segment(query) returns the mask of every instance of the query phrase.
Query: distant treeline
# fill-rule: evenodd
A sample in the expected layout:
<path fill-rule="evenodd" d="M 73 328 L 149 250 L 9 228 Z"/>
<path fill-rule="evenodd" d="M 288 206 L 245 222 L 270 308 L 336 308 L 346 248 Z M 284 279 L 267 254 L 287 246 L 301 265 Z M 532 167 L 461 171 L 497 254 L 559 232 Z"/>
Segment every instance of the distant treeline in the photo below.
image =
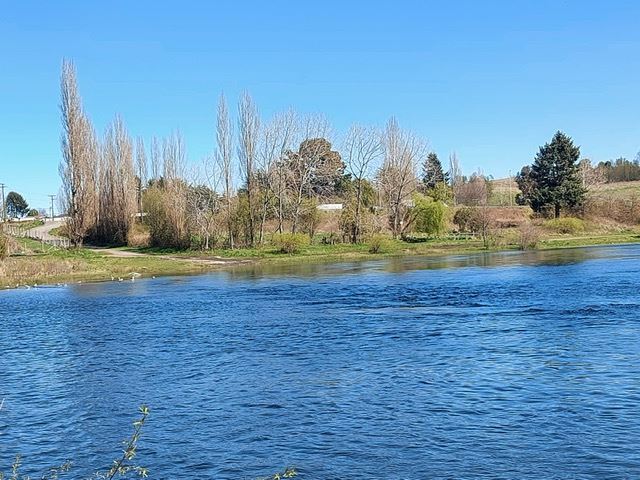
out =
<path fill-rule="evenodd" d="M 621 157 L 613 161 L 600 162 L 596 167 L 602 171 L 606 183 L 634 181 L 640 180 L 640 154 L 635 160 L 630 160 Z"/>
<path fill-rule="evenodd" d="M 133 236 L 147 235 L 147 245 L 163 248 L 255 247 L 266 243 L 274 235 L 298 235 L 313 238 L 320 222 L 319 203 L 342 203 L 337 234 L 340 241 L 359 243 L 374 234 L 385 233 L 399 239 L 413 232 L 435 235 L 442 233 L 461 205 L 475 208 L 473 221 L 460 223 L 482 225 L 474 230 L 487 232 L 491 220 L 486 208 L 491 191 L 491 180 L 479 171 L 465 176 L 455 153 L 451 154 L 447 171 L 424 138 L 400 127 L 394 116 L 382 127 L 355 125 L 337 135 L 323 115 L 298 114 L 291 109 L 263 119 L 252 97 L 246 92 L 238 99 L 235 115 L 230 112 L 224 95 L 219 97 L 212 153 L 195 166 L 186 162 L 186 146 L 179 132 L 162 139 L 133 140 L 118 115 L 101 136 L 97 135 L 79 95 L 74 64 L 64 61 L 61 78 L 62 160 L 60 165 L 62 210 L 69 216 L 65 231 L 73 244 L 134 244 Z M 533 164 L 524 168 L 517 177 L 521 192 L 517 200 L 543 214 L 551 208 L 556 216 L 582 205 L 589 185 L 603 181 L 640 179 L 639 163 L 622 160 L 593 167 L 589 161 L 579 162 L 579 148 L 560 131 L 549 144 L 542 147 Z"/>

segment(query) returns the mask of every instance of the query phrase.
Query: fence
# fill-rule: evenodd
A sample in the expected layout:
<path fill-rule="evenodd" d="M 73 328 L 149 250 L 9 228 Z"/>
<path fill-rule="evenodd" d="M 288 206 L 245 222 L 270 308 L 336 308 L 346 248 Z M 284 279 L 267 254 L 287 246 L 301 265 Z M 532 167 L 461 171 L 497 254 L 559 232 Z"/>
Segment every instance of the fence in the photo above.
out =
<path fill-rule="evenodd" d="M 39 241 L 44 244 L 60 248 L 70 248 L 70 243 L 69 239 L 60 237 L 54 237 L 47 232 L 43 232 L 33 228 L 27 229 L 23 228 L 19 225 L 9 224 L 2 224 L 2 231 L 7 234 L 15 237 L 28 238 Z"/>

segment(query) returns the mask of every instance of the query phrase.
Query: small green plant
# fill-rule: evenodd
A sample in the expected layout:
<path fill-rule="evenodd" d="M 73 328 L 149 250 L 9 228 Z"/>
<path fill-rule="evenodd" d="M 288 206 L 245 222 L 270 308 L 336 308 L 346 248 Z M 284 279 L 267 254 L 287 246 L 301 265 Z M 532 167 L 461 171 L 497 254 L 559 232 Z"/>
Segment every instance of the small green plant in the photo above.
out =
<path fill-rule="evenodd" d="M 272 237 L 272 241 L 280 253 L 290 254 L 297 253 L 304 247 L 310 244 L 310 239 L 308 235 L 296 233 L 284 233 L 280 234 L 276 234 Z"/>
<path fill-rule="evenodd" d="M 133 460 L 136 455 L 138 442 L 140 438 L 142 429 L 149 414 L 149 409 L 145 404 L 140 407 L 141 418 L 133 422 L 134 432 L 131 437 L 124 442 L 125 447 L 122 456 L 113 461 L 113 465 L 106 471 L 98 471 L 89 478 L 99 480 L 112 480 L 117 477 L 125 479 L 134 477 L 145 478 L 148 476 L 148 469 L 134 464 Z M 31 477 L 20 474 L 20 468 L 22 465 L 21 456 L 17 455 L 11 467 L 10 475 L 6 476 L 3 472 L 0 472 L 0 480 L 30 480 Z M 58 480 L 59 477 L 69 472 L 72 464 L 69 460 L 58 467 L 50 468 L 45 474 L 41 476 L 41 480 Z"/>
<path fill-rule="evenodd" d="M 391 245 L 390 241 L 387 236 L 381 234 L 377 234 L 372 236 L 369 242 L 369 253 L 375 254 L 379 254 L 386 253 L 390 250 Z"/>
<path fill-rule="evenodd" d="M 580 233 L 585 231 L 585 225 L 584 221 L 578 218 L 570 217 L 565 217 L 561 218 L 557 218 L 545 221 L 544 223 L 544 227 L 557 233 L 562 234 L 575 234 Z"/>

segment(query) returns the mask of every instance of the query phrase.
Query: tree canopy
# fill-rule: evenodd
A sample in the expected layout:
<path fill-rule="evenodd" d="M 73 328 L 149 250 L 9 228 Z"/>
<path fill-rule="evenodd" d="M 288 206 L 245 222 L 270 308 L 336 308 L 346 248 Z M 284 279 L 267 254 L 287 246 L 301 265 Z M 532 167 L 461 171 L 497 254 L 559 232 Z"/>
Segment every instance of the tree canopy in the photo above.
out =
<path fill-rule="evenodd" d="M 555 218 L 559 217 L 562 208 L 571 208 L 581 205 L 586 193 L 579 174 L 578 163 L 580 155 L 579 147 L 575 146 L 571 138 L 559 130 L 548 144 L 541 146 L 531 166 L 523 168 L 516 178 L 522 192 L 518 198 L 519 203 L 529 204 L 534 211 L 540 212 L 549 207 L 553 208 Z"/>
<path fill-rule="evenodd" d="M 25 216 L 29 210 L 28 204 L 21 194 L 12 191 L 7 194 L 6 200 L 6 204 L 7 214 L 11 217 L 16 217 L 14 218 Z"/>
<path fill-rule="evenodd" d="M 430 152 L 425 159 L 423 166 L 423 174 L 422 179 L 426 189 L 434 189 L 440 184 L 448 182 L 449 175 L 443 171 L 442 165 L 436 153 L 434 152 Z"/>

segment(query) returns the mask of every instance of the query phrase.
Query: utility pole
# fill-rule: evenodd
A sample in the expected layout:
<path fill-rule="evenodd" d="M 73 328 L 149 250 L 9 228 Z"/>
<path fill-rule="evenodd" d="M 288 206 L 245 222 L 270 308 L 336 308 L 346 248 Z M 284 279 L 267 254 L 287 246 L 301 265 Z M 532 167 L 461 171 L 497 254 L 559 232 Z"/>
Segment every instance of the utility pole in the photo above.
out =
<path fill-rule="evenodd" d="M 2 222 L 6 221 L 6 213 L 5 198 L 4 194 L 5 184 L 1 183 L 0 184 L 1 195 L 2 201 L 2 214 L 1 216 Z"/>
<path fill-rule="evenodd" d="M 53 223 L 54 217 L 54 200 L 56 196 L 54 195 L 48 195 L 49 198 L 50 196 L 51 202 L 51 219 Z"/>
<path fill-rule="evenodd" d="M 509 172 L 509 183 L 508 181 L 509 189 L 509 206 L 513 206 L 512 195 L 512 174 L 510 169 Z"/>

